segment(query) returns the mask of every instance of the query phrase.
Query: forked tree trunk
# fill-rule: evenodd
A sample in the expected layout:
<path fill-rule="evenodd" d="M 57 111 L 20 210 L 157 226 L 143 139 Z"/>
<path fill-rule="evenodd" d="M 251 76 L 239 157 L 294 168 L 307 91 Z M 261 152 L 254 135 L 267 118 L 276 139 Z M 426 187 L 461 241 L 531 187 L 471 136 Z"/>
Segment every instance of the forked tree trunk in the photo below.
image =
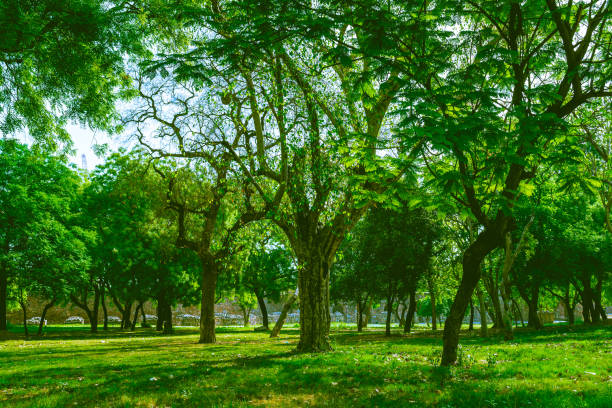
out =
<path fill-rule="evenodd" d="M 262 296 L 260 291 L 256 290 L 255 293 L 258 303 L 262 317 L 262 325 L 264 328 L 269 330 L 269 321 L 267 308 L 264 297 Z"/>
<path fill-rule="evenodd" d="M 328 336 L 330 325 L 329 302 L 329 261 L 315 251 L 310 251 L 305 258 L 300 259 L 300 267 L 298 271 L 298 284 L 300 312 L 300 338 L 297 349 L 301 352 L 319 352 L 331 350 Z"/>
<path fill-rule="evenodd" d="M 270 338 L 278 337 L 279 334 L 283 326 L 287 316 L 293 305 L 298 297 L 294 294 L 292 294 L 284 305 L 280 315 L 273 328 L 270 335 Z"/>
<path fill-rule="evenodd" d="M 431 309 L 432 325 L 432 330 L 435 331 L 437 330 L 437 321 L 436 304 L 435 287 L 434 287 L 432 279 L 428 276 L 427 280 L 428 288 L 430 296 Z"/>
<path fill-rule="evenodd" d="M 142 307 L 142 301 L 141 303 L 140 301 L 135 310 L 133 318 L 131 323 L 130 330 L 133 331 L 136 329 L 137 322 L 138 320 L 138 316 Z"/>
<path fill-rule="evenodd" d="M 200 329 L 200 334 L 199 343 L 205 344 L 214 343 L 216 342 L 215 330 L 215 317 L 214 313 L 215 299 L 215 295 L 218 273 L 215 261 L 209 258 L 205 258 L 201 260 L 203 266 L 202 273 L 201 302 Z"/>
<path fill-rule="evenodd" d="M 455 363 L 457 359 L 457 352 L 459 340 L 459 334 L 464 315 L 470 299 L 477 284 L 480 278 L 481 272 L 480 266 L 484 258 L 496 247 L 499 240 L 495 239 L 495 234 L 485 229 L 466 250 L 463 257 L 463 275 L 444 327 L 443 344 L 443 351 L 441 361 L 441 366 L 447 366 Z"/>
<path fill-rule="evenodd" d="M 54 297 L 49 303 L 45 305 L 42 312 L 37 334 L 39 336 L 41 336 L 43 331 L 44 323 L 47 312 L 54 304 L 56 300 Z"/>
<path fill-rule="evenodd" d="M 2 266 L 2 270 L 0 270 L 0 331 L 7 331 L 7 299 L 8 277 L 6 271 L 4 270 L 4 266 Z"/>

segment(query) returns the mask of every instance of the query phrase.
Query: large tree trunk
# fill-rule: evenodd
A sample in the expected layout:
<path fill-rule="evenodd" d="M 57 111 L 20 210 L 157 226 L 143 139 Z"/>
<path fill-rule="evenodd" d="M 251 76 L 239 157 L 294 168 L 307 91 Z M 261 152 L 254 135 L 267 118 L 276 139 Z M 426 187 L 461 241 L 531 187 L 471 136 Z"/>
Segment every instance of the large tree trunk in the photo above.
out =
<path fill-rule="evenodd" d="M 443 349 L 441 361 L 441 365 L 444 366 L 455 364 L 457 357 L 457 351 L 459 340 L 459 334 L 467 306 L 474 290 L 480 278 L 481 272 L 480 265 L 483 260 L 497 245 L 498 240 L 495 239 L 495 235 L 488 230 L 484 230 L 466 250 L 463 257 L 463 275 L 444 327 L 443 344 Z"/>
<path fill-rule="evenodd" d="M 41 336 L 43 331 L 44 323 L 47 312 L 54 304 L 56 300 L 54 297 L 49 303 L 45 305 L 42 312 L 37 334 L 39 336 Z"/>
<path fill-rule="evenodd" d="M 7 331 L 7 298 L 8 278 L 7 274 L 5 270 L 0 270 L 0 331 Z M 1 268 L 4 269 L 4 266 Z"/>
<path fill-rule="evenodd" d="M 29 335 L 27 323 L 27 303 L 24 297 L 23 292 L 20 288 L 19 299 L 18 301 L 19 303 L 23 313 L 22 314 L 23 324 L 25 337 L 28 337 Z"/>
<path fill-rule="evenodd" d="M 327 351 L 331 349 L 328 338 L 330 325 L 329 302 L 329 261 L 316 251 L 312 250 L 301 259 L 298 271 L 298 291 L 300 310 L 300 339 L 297 350 L 301 352 L 316 352 Z"/>
<path fill-rule="evenodd" d="M 201 301 L 200 330 L 200 334 L 199 343 L 207 344 L 216 342 L 215 329 L 215 317 L 214 313 L 215 299 L 215 295 L 218 273 L 215 260 L 210 258 L 205 258 L 201 260 L 203 265 L 202 274 Z"/>
<path fill-rule="evenodd" d="M 90 319 L 90 331 L 93 333 L 97 332 L 98 324 L 98 317 L 100 298 L 100 290 L 96 287 L 94 287 L 94 301 L 92 307 Z"/>
<path fill-rule="evenodd" d="M 156 310 L 157 318 L 156 327 L 156 331 L 162 331 L 164 326 L 165 311 L 163 303 L 164 303 L 164 297 L 162 293 L 159 293 L 157 299 L 157 305 Z"/>
<path fill-rule="evenodd" d="M 264 298 L 259 290 L 256 290 L 255 293 L 258 303 L 262 317 L 262 325 L 264 328 L 269 330 L 269 321 L 267 307 L 265 303 L 265 299 Z"/>
<path fill-rule="evenodd" d="M 163 334 L 172 334 L 173 332 L 172 312 L 172 308 L 169 302 L 164 303 L 163 316 Z"/>
<path fill-rule="evenodd" d="M 364 314 L 364 319 L 362 325 L 363 329 L 367 328 L 371 318 L 373 300 L 369 299 L 365 307 Z"/>
<path fill-rule="evenodd" d="M 279 317 L 275 324 L 275 325 L 270 334 L 270 338 L 278 337 L 279 334 L 286 319 L 287 315 L 291 309 L 298 297 L 294 294 L 292 294 L 285 304 L 284 303 L 283 308 Z"/>

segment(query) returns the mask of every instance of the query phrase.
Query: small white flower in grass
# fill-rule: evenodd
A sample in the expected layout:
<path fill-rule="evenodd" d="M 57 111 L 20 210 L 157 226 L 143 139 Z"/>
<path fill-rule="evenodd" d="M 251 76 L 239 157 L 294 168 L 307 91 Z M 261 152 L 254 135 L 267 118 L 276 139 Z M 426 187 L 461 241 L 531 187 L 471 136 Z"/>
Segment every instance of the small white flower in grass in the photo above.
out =
<path fill-rule="evenodd" d="M 337 386 L 338 384 L 338 382 L 331 382 L 332 387 L 333 386 Z"/>
<path fill-rule="evenodd" d="M 150 381 L 156 381 L 159 379 L 156 377 L 152 377 L 151 376 Z"/>

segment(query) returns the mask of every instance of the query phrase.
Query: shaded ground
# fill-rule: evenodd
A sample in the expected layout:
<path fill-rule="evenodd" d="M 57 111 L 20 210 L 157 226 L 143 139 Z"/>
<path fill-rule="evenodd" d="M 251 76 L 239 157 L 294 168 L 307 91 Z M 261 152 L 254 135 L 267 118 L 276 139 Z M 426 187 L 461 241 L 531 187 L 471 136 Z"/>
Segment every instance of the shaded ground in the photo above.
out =
<path fill-rule="evenodd" d="M 44 338 L 0 340 L 0 406 L 33 407 L 99 406 L 104 407 L 232 407 L 269 406 L 392 407 L 415 406 L 460 407 L 612 407 L 612 326 L 568 330 L 568 327 L 554 327 L 541 332 L 518 331 L 515 341 L 504 344 L 499 337 L 463 336 L 460 366 L 445 370 L 437 367 L 441 346 L 440 333 L 423 332 L 407 336 L 397 333 L 389 339 L 378 332 L 357 333 L 346 329 L 333 330 L 331 339 L 335 351 L 324 354 L 294 354 L 298 333 L 296 328 L 285 330 L 278 339 L 270 339 L 264 334 L 241 328 L 219 328 L 216 345 L 198 345 L 196 329 L 179 329 L 174 336 L 163 336 L 151 330 L 141 329 L 134 333 L 117 330 L 90 336 L 84 327 L 49 327 Z"/>

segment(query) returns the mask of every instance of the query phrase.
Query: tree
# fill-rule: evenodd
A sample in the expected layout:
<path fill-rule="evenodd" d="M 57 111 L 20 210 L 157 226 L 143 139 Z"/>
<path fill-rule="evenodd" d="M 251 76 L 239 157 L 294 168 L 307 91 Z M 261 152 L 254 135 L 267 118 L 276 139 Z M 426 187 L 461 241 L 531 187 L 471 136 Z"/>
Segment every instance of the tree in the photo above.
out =
<path fill-rule="evenodd" d="M 68 120 L 73 120 L 101 129 L 109 129 L 115 112 L 115 102 L 118 96 L 118 88 L 128 84 L 124 71 L 124 53 L 137 54 L 141 52 L 140 41 L 148 26 L 138 19 L 139 9 L 127 2 L 91 0 L 52 0 L 30 1 L 8 0 L 0 4 L 0 24 L 4 27 L 0 47 L 0 131 L 4 135 L 11 135 L 25 128 L 37 143 L 53 149 L 62 144 L 70 145 L 70 137 L 64 128 Z M 149 10 L 148 6 L 140 11 Z"/>
<path fill-rule="evenodd" d="M 496 248 L 503 247 L 506 234 L 514 228 L 513 213 L 517 198 L 522 194 L 529 195 L 534 188 L 530 182 L 540 167 L 572 157 L 572 141 L 564 137 L 565 119 L 580 106 L 595 98 L 610 95 L 609 82 L 605 72 L 600 72 L 596 61 L 609 59 L 604 43 L 609 2 L 558 5 L 555 0 L 524 3 L 468 2 L 460 19 L 463 30 L 448 44 L 452 48 L 456 44 L 462 48 L 461 55 L 454 50 L 448 64 L 438 73 L 418 78 L 419 85 L 406 101 L 406 108 L 412 115 L 408 129 L 417 137 L 424 133 L 429 136 L 425 158 L 433 181 L 441 193 L 436 199 L 443 203 L 448 197 L 467 210 L 480 226 L 478 235 L 465 252 L 463 258 L 463 276 L 445 325 L 442 365 L 451 365 L 456 361 L 461 321 L 481 274 L 480 266 L 484 258 Z M 551 66 L 555 68 L 556 75 L 547 75 Z"/>
<path fill-rule="evenodd" d="M 27 293 L 34 293 L 49 301 L 45 311 L 58 301 L 65 299 L 68 288 L 68 276 L 79 274 L 89 261 L 84 245 L 81 240 L 83 233 L 73 222 L 80 179 L 73 169 L 68 168 L 62 159 L 43 153 L 12 140 L 0 140 L 0 173 L 2 178 L 0 192 L 0 239 L 2 250 L 0 257 L 0 330 L 6 330 L 6 308 L 10 281 L 14 279 L 19 290 L 19 298 L 25 317 Z"/>

